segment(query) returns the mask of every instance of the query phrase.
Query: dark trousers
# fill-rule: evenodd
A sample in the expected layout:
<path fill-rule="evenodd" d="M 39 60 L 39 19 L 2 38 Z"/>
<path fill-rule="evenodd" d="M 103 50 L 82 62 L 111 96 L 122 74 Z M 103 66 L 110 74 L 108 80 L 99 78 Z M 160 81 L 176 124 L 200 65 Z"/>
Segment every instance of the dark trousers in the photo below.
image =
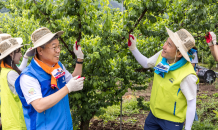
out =
<path fill-rule="evenodd" d="M 145 121 L 144 130 L 182 130 L 183 126 L 183 123 L 179 123 L 165 120 L 157 118 L 153 115 L 151 111 L 150 112 Z"/>

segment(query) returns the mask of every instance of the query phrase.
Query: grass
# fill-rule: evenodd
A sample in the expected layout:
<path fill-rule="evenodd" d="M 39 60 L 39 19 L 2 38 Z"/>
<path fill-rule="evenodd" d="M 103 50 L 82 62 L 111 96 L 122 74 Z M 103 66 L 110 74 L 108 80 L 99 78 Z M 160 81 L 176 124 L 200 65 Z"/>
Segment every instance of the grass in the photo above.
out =
<path fill-rule="evenodd" d="M 217 90 L 218 88 L 218 81 L 217 80 L 212 84 L 214 85 Z"/>
<path fill-rule="evenodd" d="M 213 98 L 208 97 L 207 99 L 209 99 L 203 101 L 199 99 L 197 101 L 197 105 L 200 107 L 197 107 L 197 112 L 199 120 L 200 121 L 194 121 L 192 126 L 192 130 L 218 130 L 217 127 L 218 129 L 218 120 L 217 113 L 214 113 L 218 111 L 218 107 L 217 109 L 218 104 L 218 100 L 216 98 L 212 97 Z"/>
<path fill-rule="evenodd" d="M 218 93 L 216 93 L 211 97 L 206 94 L 201 94 L 197 100 L 197 110 L 199 121 L 194 121 L 192 126 L 192 130 L 218 130 L 217 127 L 218 129 L 218 101 L 217 96 L 218 98 Z M 138 103 L 136 98 L 133 98 L 129 100 L 125 100 L 123 103 L 123 116 L 128 116 L 129 118 L 124 121 L 123 119 L 124 124 L 125 123 L 129 123 L 134 124 L 138 122 L 137 118 L 133 117 L 130 116 L 133 114 L 143 114 L 144 110 L 143 112 L 140 112 L 141 108 L 136 104 Z M 100 119 L 103 119 L 105 124 L 109 121 L 119 121 L 120 113 L 120 105 L 115 105 L 105 108 L 101 108 L 100 111 L 99 116 L 96 118 Z M 149 105 L 149 102 L 143 101 L 144 106 L 145 105 Z"/>
<path fill-rule="evenodd" d="M 208 64 L 206 64 L 198 63 L 198 65 L 203 67 L 208 68 Z"/>
<path fill-rule="evenodd" d="M 137 118 L 133 117 L 134 118 L 130 118 L 123 122 L 125 123 L 129 123 L 130 122 L 132 124 L 136 124 L 134 123 L 138 122 Z"/>
<path fill-rule="evenodd" d="M 218 130 L 218 93 L 215 93 L 211 95 L 210 94 L 208 91 L 202 91 L 202 92 L 197 98 L 197 112 L 199 120 L 200 121 L 194 121 L 192 126 L 192 130 Z M 126 117 L 129 117 L 124 120 L 123 119 L 123 123 L 127 123 L 136 124 L 136 123 L 140 125 L 137 118 L 132 115 L 137 114 L 144 114 L 148 113 L 149 109 L 148 111 L 142 110 L 142 107 L 138 106 L 138 102 L 136 98 L 131 98 L 133 99 L 125 99 L 123 103 L 123 111 L 122 115 Z M 120 103 L 119 105 L 115 105 L 105 108 L 101 108 L 99 111 L 99 115 L 96 117 L 99 119 L 103 119 L 105 124 L 106 123 L 109 121 L 115 121 L 119 122 L 120 112 Z M 146 105 L 148 108 L 150 103 L 143 100 L 142 103 L 145 107 Z M 218 80 L 215 80 L 217 81 L 213 84 L 217 90 L 218 88 Z M 135 93 L 132 93 L 136 96 L 138 96 L 134 94 Z M 143 126 L 140 126 L 143 128 L 144 124 Z"/>
<path fill-rule="evenodd" d="M 98 113 L 96 118 L 103 119 L 105 124 L 106 123 L 109 121 L 118 121 L 118 119 L 120 115 L 120 105 L 112 105 L 114 106 L 110 106 L 106 108 L 101 108 Z M 124 101 L 122 105 L 122 112 L 123 110 L 122 115 L 125 116 L 129 116 L 131 117 L 132 114 L 139 114 L 141 109 L 138 105 L 137 103 L 138 103 L 137 99 L 135 98 L 131 98 L 133 99 L 128 99 L 124 100 Z M 133 117 L 134 118 L 130 118 L 125 121 L 123 122 L 131 122 L 133 124 L 137 122 L 137 119 Z M 145 105 L 149 106 L 149 102 L 143 101 L 142 100 L 143 105 Z"/>
<path fill-rule="evenodd" d="M 208 95 L 206 94 L 202 94 L 196 98 L 204 99 L 208 98 Z"/>
<path fill-rule="evenodd" d="M 218 93 L 214 93 L 216 94 L 213 94 L 213 98 L 214 97 L 218 98 Z"/>

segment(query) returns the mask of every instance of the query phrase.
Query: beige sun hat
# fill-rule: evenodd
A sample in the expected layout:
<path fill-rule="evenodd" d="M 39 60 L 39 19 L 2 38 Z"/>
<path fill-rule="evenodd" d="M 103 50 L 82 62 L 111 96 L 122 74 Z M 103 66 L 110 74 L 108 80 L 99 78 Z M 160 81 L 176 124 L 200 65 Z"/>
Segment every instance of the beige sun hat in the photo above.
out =
<path fill-rule="evenodd" d="M 170 30 L 166 27 L 167 32 L 169 36 L 174 43 L 177 48 L 181 53 L 186 60 L 190 62 L 191 62 L 189 57 L 187 53 L 189 50 L 195 46 L 195 40 L 193 36 L 185 29 L 181 29 L 178 31 L 174 33 L 174 32 Z"/>
<path fill-rule="evenodd" d="M 22 47 L 23 45 L 22 46 L 23 41 L 22 38 L 11 38 L 11 35 L 7 34 L 0 34 L 0 42 L 1 40 L 0 45 L 0 60 L 1 60 L 7 56 L 14 51 Z"/>
<path fill-rule="evenodd" d="M 7 39 L 12 38 L 10 34 L 3 33 L 1 34 L 0 35 L 0 42 L 1 42 Z"/>
<path fill-rule="evenodd" d="M 32 33 L 31 38 L 33 45 L 34 45 L 30 51 L 28 50 L 26 53 L 27 56 L 34 56 L 35 54 L 35 52 L 36 48 L 41 46 L 45 44 L 49 41 L 56 35 L 58 35 L 59 38 L 64 32 L 65 31 L 59 31 L 55 33 L 52 33 L 49 29 L 45 27 L 42 27 L 36 30 Z"/>

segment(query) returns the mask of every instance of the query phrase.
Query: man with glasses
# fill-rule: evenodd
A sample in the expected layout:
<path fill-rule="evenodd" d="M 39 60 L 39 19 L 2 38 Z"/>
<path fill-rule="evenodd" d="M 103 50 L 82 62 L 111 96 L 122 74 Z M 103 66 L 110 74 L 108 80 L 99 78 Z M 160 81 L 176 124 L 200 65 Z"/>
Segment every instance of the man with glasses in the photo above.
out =
<path fill-rule="evenodd" d="M 84 77 L 77 76 L 82 74 L 82 65 L 84 57 L 80 46 L 74 45 L 74 52 L 77 57 L 77 63 L 73 73 L 71 75 L 59 60 L 61 46 L 58 39 L 63 33 L 63 31 L 53 33 L 47 28 L 43 27 L 34 31 L 31 36 L 31 39 L 34 45 L 31 51 L 26 52 L 27 56 L 34 56 L 30 64 L 21 74 L 15 83 L 16 90 L 22 103 L 23 107 L 23 111 L 27 128 L 29 130 L 37 129 L 50 130 L 72 130 L 73 128 L 71 115 L 70 110 L 68 97 L 68 93 L 78 91 L 83 89 L 83 85 Z"/>

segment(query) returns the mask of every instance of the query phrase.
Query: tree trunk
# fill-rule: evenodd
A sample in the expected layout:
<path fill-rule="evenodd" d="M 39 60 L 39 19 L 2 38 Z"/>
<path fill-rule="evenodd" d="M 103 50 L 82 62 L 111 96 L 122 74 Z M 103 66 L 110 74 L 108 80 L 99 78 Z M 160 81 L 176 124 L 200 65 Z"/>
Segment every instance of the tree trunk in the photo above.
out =
<path fill-rule="evenodd" d="M 80 130 L 89 130 L 89 126 L 90 120 L 82 121 L 84 120 L 81 121 Z"/>

